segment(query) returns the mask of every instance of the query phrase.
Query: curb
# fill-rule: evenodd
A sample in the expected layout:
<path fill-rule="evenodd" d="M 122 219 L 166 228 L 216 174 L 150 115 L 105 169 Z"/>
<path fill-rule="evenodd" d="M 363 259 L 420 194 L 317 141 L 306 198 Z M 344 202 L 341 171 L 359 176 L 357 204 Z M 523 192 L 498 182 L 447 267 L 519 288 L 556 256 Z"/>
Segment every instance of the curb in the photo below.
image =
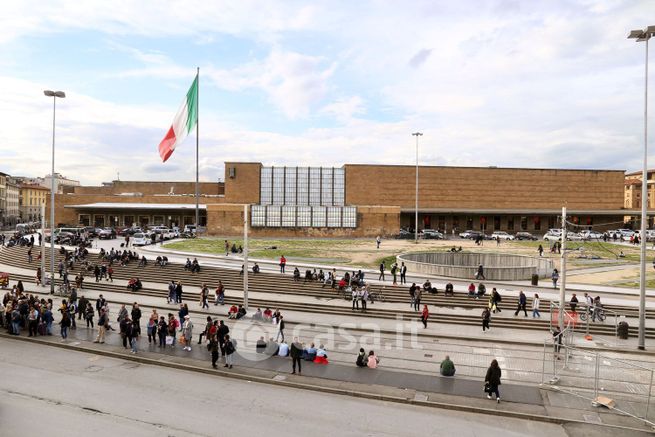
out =
<path fill-rule="evenodd" d="M 562 418 L 537 414 L 525 413 L 477 407 L 458 404 L 449 404 L 433 401 L 424 401 L 383 394 L 342 389 L 331 387 L 321 387 L 321 392 L 344 396 L 397 403 L 464 412 L 506 417 L 563 425 L 568 424 L 576 424 L 598 426 L 612 429 L 642 432 L 649 432 L 644 429 L 607 424 L 590 423 L 582 420 Z M 5 333 L 0 333 L 0 338 L 37 343 L 42 345 L 92 354 L 150 365 L 163 367 L 252 382 L 297 389 L 315 391 L 317 386 L 307 383 L 290 381 L 286 380 L 282 381 L 264 377 L 215 369 L 204 368 L 192 365 L 169 362 L 143 357 L 104 350 L 95 349 L 83 346 L 57 343 L 37 338 L 31 338 L 11 336 Z"/>

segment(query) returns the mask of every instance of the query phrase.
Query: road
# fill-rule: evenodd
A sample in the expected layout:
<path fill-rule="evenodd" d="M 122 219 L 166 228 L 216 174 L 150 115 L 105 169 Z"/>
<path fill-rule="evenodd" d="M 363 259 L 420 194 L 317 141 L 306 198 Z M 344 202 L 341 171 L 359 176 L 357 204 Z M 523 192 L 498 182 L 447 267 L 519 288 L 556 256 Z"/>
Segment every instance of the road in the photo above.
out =
<path fill-rule="evenodd" d="M 50 437 L 88 435 L 96 437 L 114 436 L 213 436 L 229 434 L 238 435 L 323 435 L 358 436 L 362 435 L 393 436 L 457 435 L 461 437 L 476 436 L 567 436 L 564 428 L 558 425 L 382 402 L 283 388 L 180 371 L 6 339 L 0 339 L 0 372 L 3 381 L 0 388 L 0 425 L 2 435 L 37 435 L 46 434 Z"/>

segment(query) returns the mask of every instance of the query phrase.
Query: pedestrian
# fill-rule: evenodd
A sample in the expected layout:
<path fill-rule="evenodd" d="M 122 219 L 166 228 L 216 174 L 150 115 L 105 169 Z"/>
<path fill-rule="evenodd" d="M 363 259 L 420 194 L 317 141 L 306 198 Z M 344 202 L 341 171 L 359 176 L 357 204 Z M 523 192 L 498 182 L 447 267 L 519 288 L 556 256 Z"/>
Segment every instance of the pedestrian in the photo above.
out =
<path fill-rule="evenodd" d="M 540 302 L 539 295 L 535 294 L 533 299 L 532 306 L 532 314 L 533 318 L 538 317 L 540 318 L 540 314 L 539 310 Z"/>
<path fill-rule="evenodd" d="M 397 272 L 398 268 L 397 263 L 394 263 L 391 268 L 391 273 L 393 277 L 393 285 L 397 285 Z"/>
<path fill-rule="evenodd" d="M 224 304 L 225 290 L 225 288 L 221 280 L 218 280 L 218 285 L 215 291 L 215 305 L 221 304 L 222 305 Z"/>
<path fill-rule="evenodd" d="M 208 348 L 211 354 L 211 359 L 213 369 L 217 369 L 217 363 L 219 356 L 219 347 L 217 338 L 213 335 L 210 339 Z"/>
<path fill-rule="evenodd" d="M 107 280 L 111 282 L 113 282 L 113 275 L 114 271 L 111 265 L 110 264 L 107 268 Z"/>
<path fill-rule="evenodd" d="M 414 301 L 417 287 L 415 283 L 414 283 L 410 286 L 409 290 L 410 302 L 410 308 L 413 308 L 414 306 Z"/>
<path fill-rule="evenodd" d="M 385 281 L 385 267 L 384 262 L 382 262 L 379 267 L 379 272 L 380 272 L 378 281 L 379 280 Z"/>
<path fill-rule="evenodd" d="M 551 277 L 553 284 L 553 286 L 556 290 L 557 286 L 557 283 L 559 279 L 559 273 L 557 269 L 554 269 L 551 275 Z"/>
<path fill-rule="evenodd" d="M 154 308 L 150 316 L 147 323 L 147 332 L 148 340 L 149 344 L 153 343 L 157 344 L 157 329 L 159 318 L 157 313 Z"/>
<path fill-rule="evenodd" d="M 519 294 L 519 298 L 517 308 L 515 312 L 515 316 L 517 316 L 520 311 L 523 311 L 526 318 L 528 316 L 526 308 L 527 300 L 527 298 L 523 291 L 521 290 Z"/>
<path fill-rule="evenodd" d="M 183 349 L 191 352 L 192 337 L 193 329 L 193 324 L 188 314 L 184 316 L 184 322 L 182 328 L 182 334 L 184 338 L 184 343 L 187 345 Z"/>
<path fill-rule="evenodd" d="M 224 347 L 225 351 L 226 363 L 224 367 L 232 369 L 233 365 L 233 359 L 234 361 L 233 355 L 236 350 L 236 342 L 232 340 L 229 335 L 225 335 L 225 343 Z"/>
<path fill-rule="evenodd" d="M 406 284 L 406 274 L 407 268 L 404 263 L 405 262 L 401 262 L 400 272 L 400 276 L 401 284 Z"/>
<path fill-rule="evenodd" d="M 381 237 L 378 235 L 376 238 L 376 248 L 379 249 L 380 247 L 381 241 Z"/>
<path fill-rule="evenodd" d="M 201 344 L 203 336 L 208 340 L 210 339 L 210 330 L 214 324 L 212 320 L 211 316 L 207 316 L 207 323 L 206 323 L 204 331 L 200 333 L 199 337 L 198 344 Z"/>
<path fill-rule="evenodd" d="M 108 318 L 104 309 L 99 310 L 98 329 L 98 334 L 94 343 L 98 343 L 103 344 L 105 341 L 106 326 L 108 323 Z"/>
<path fill-rule="evenodd" d="M 120 331 L 119 331 L 122 341 L 123 347 L 127 350 L 131 333 L 132 326 L 132 322 L 127 314 L 125 317 L 121 318 L 119 317 L 120 321 L 119 326 Z"/>
<path fill-rule="evenodd" d="M 68 331 L 69 328 L 71 324 L 69 312 L 67 310 L 63 310 L 62 313 L 62 318 L 60 322 L 59 321 L 60 327 L 60 333 L 63 341 L 67 339 Z"/>
<path fill-rule="evenodd" d="M 414 298 L 414 310 L 418 312 L 419 311 L 422 295 L 422 291 L 420 287 L 421 286 L 417 286 L 415 291 Z"/>
<path fill-rule="evenodd" d="M 362 308 L 362 312 L 366 312 L 367 308 L 367 302 L 369 298 L 369 292 L 367 287 L 363 287 L 361 293 L 361 298 Z"/>
<path fill-rule="evenodd" d="M 228 334 L 230 331 L 226 324 L 221 320 L 218 327 L 217 332 L 217 337 L 221 353 L 224 357 L 226 355 L 225 350 L 225 338 Z"/>
<path fill-rule="evenodd" d="M 429 315 L 429 312 L 427 304 L 426 306 L 425 304 L 421 315 L 421 320 L 424 326 L 424 329 L 427 328 L 427 323 Z"/>
<path fill-rule="evenodd" d="M 303 350 L 303 346 L 299 341 L 298 337 L 295 337 L 291 345 L 290 350 L 290 355 L 292 359 L 292 374 L 296 374 L 296 363 L 298 367 L 298 374 L 301 374 L 301 361 Z"/>
<path fill-rule="evenodd" d="M 538 250 L 539 256 L 542 257 L 543 255 L 544 249 L 542 245 L 540 244 L 539 243 Z"/>
<path fill-rule="evenodd" d="M 127 333 L 130 346 L 131 346 L 131 352 L 132 354 L 136 354 L 138 349 L 137 350 L 138 339 L 140 332 L 140 330 L 137 323 L 135 326 L 134 322 L 129 326 L 128 331 L 128 333 Z"/>
<path fill-rule="evenodd" d="M 286 259 L 283 254 L 280 259 L 279 265 L 280 267 L 280 273 L 284 274 L 285 273 Z"/>
<path fill-rule="evenodd" d="M 136 331 L 136 332 L 139 336 L 141 332 L 140 329 L 140 320 L 142 316 L 142 313 L 140 308 L 137 302 L 134 302 L 133 306 L 130 313 L 133 327 Z"/>
<path fill-rule="evenodd" d="M 166 337 L 168 334 L 168 326 L 166 320 L 164 316 L 160 316 L 159 320 L 157 324 L 157 332 L 159 340 L 159 345 L 157 346 L 164 348 L 166 347 Z"/>
<path fill-rule="evenodd" d="M 490 321 L 491 313 L 489 309 L 490 308 L 484 308 L 482 314 L 482 322 L 483 332 L 485 332 L 485 330 L 490 330 Z"/>
<path fill-rule="evenodd" d="M 285 323 L 284 318 L 281 314 L 279 317 L 278 324 L 278 330 L 279 328 L 276 338 L 276 342 L 280 336 L 283 343 L 284 341 L 284 333 Z"/>
<path fill-rule="evenodd" d="M 352 310 L 354 311 L 356 307 L 359 311 L 359 300 L 360 296 L 359 295 L 359 291 L 356 287 L 352 287 L 352 293 L 351 291 L 352 301 Z"/>
<path fill-rule="evenodd" d="M 180 281 L 178 281 L 175 288 L 175 303 L 182 303 L 182 296 L 183 290 L 182 285 Z"/>
<path fill-rule="evenodd" d="M 479 265 L 475 278 L 477 280 L 486 280 L 484 273 L 484 270 L 483 265 Z"/>
<path fill-rule="evenodd" d="M 95 311 L 91 303 L 87 301 L 84 311 L 83 310 L 84 316 L 84 320 L 85 318 L 87 328 L 91 327 L 93 330 L 94 326 L 94 319 L 93 321 Z"/>
<path fill-rule="evenodd" d="M 490 296 L 489 307 L 489 308 L 495 315 L 496 311 L 500 313 L 501 309 L 499 308 L 499 304 L 502 300 L 501 296 L 495 287 L 494 287 Z"/>
<path fill-rule="evenodd" d="M 501 385 L 501 377 L 502 373 L 500 368 L 496 359 L 493 359 L 491 364 L 487 371 L 485 378 L 485 390 L 488 399 L 492 399 L 492 394 L 495 394 L 496 396 L 497 403 L 500 403 L 499 385 Z"/>
<path fill-rule="evenodd" d="M 579 301 L 575 293 L 573 293 L 569 303 L 570 305 L 571 312 L 575 313 L 576 311 L 577 305 Z M 585 292 L 585 299 L 588 295 L 587 292 L 586 294 Z"/>
<path fill-rule="evenodd" d="M 224 240 L 225 256 L 229 256 L 230 246 L 228 240 Z"/>
<path fill-rule="evenodd" d="M 201 294 L 200 296 L 201 302 L 200 302 L 202 309 L 209 309 L 208 300 L 209 289 L 208 288 L 206 284 L 203 284 L 201 290 Z"/>

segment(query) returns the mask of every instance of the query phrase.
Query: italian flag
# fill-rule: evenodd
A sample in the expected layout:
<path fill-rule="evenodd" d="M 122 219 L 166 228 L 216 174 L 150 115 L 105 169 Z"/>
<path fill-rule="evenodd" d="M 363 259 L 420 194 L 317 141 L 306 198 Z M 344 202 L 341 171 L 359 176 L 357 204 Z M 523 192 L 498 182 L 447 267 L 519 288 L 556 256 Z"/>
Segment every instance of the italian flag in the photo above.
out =
<path fill-rule="evenodd" d="M 163 162 L 166 162 L 172 154 L 178 144 L 182 142 L 196 125 L 198 118 L 198 77 L 197 75 L 186 95 L 186 97 L 176 115 L 171 126 L 163 139 L 159 145 L 159 153 Z"/>

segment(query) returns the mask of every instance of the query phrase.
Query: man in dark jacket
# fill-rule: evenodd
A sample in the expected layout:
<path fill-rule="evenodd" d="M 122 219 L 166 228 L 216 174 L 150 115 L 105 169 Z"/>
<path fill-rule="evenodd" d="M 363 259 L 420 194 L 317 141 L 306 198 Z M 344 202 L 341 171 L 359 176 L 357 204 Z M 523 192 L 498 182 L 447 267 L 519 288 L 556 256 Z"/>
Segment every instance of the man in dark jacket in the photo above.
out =
<path fill-rule="evenodd" d="M 225 355 L 225 337 L 229 332 L 229 328 L 225 325 L 223 321 L 222 320 L 219 322 L 219 326 L 217 332 L 217 336 L 221 353 L 224 357 Z"/>
<path fill-rule="evenodd" d="M 515 315 L 516 317 L 521 310 L 525 313 L 524 314 L 526 318 L 528 316 L 526 308 L 527 299 L 526 296 L 522 290 L 521 290 L 519 295 L 519 299 L 516 311 L 515 310 Z"/>
<path fill-rule="evenodd" d="M 98 313 L 99 317 L 103 307 L 106 305 L 106 301 L 103 296 L 101 293 L 96 301 L 96 309 Z"/>
<path fill-rule="evenodd" d="M 142 313 L 137 302 L 134 302 L 131 312 L 131 316 L 132 320 L 133 328 L 137 337 L 141 334 L 140 327 L 140 318 L 142 317 Z"/>
<path fill-rule="evenodd" d="M 303 348 L 302 344 L 298 342 L 298 337 L 295 337 L 291 345 L 290 349 L 290 353 L 292 360 L 292 374 L 296 374 L 296 362 L 298 366 L 298 374 L 301 374 L 301 360 Z"/>

